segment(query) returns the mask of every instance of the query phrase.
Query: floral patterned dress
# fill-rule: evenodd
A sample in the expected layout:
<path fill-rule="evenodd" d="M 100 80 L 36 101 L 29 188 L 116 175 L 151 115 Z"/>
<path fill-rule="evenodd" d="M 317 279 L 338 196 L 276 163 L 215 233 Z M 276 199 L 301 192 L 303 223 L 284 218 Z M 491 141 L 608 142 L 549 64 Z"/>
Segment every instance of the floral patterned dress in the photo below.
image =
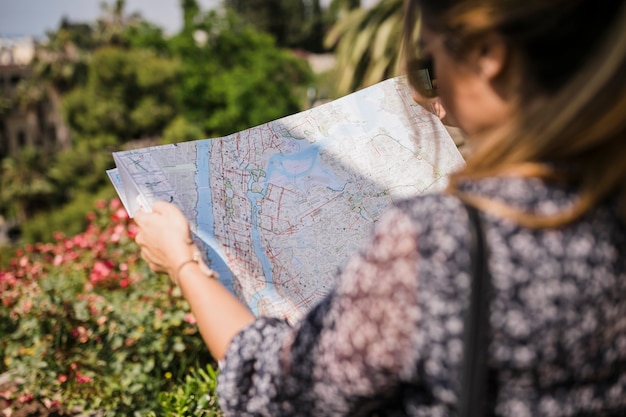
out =
<path fill-rule="evenodd" d="M 333 291 L 294 327 L 277 318 L 260 318 L 235 336 L 221 365 L 218 387 L 219 403 L 227 416 L 448 416 L 456 413 L 463 348 L 463 318 L 468 305 L 470 282 L 469 228 L 466 210 L 456 198 L 445 195 L 429 195 L 396 204 L 377 223 L 370 241 L 346 263 Z M 490 393 L 495 415 L 524 417 L 549 416 L 626 416 L 626 226 L 619 219 L 616 202 L 609 201 L 576 223 L 560 229 L 528 230 L 511 222 L 483 214 L 493 286 L 489 355 Z M 493 178 L 466 185 L 467 190 L 531 211 L 548 214 L 572 205 L 577 193 L 550 186 L 538 180 Z"/>

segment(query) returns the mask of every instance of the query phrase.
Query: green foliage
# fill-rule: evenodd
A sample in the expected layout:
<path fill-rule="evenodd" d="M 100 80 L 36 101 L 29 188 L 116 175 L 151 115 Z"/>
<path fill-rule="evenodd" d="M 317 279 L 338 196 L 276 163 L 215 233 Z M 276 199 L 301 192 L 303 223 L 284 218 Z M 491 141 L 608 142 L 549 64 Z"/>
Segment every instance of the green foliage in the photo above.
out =
<path fill-rule="evenodd" d="M 65 117 L 73 133 L 80 138 L 100 134 L 112 135 L 124 141 L 149 136 L 158 135 L 174 116 L 177 110 L 175 98 L 171 86 L 177 82 L 179 71 L 178 61 L 159 56 L 151 50 L 128 50 L 116 47 L 106 47 L 98 50 L 93 54 L 89 68 L 88 83 L 83 87 L 76 88 L 63 99 Z"/>
<path fill-rule="evenodd" d="M 47 159 L 46 155 L 38 149 L 27 147 L 14 157 L 8 157 L 0 161 L 0 201 L 3 207 L 4 214 L 12 215 L 23 222 L 38 210 L 49 208 L 57 194 L 54 184 L 46 175 Z"/>
<path fill-rule="evenodd" d="M 402 41 L 403 13 L 403 0 L 381 0 L 369 9 L 355 8 L 353 2 L 336 0 L 337 7 L 345 7 L 345 13 L 327 34 L 325 41 L 327 47 L 335 47 L 337 59 L 338 83 L 338 93 L 343 95 L 376 83 L 393 76 L 398 75 L 401 71 L 401 57 L 399 53 Z"/>
<path fill-rule="evenodd" d="M 257 30 L 271 34 L 280 47 L 298 48 L 319 53 L 323 50 L 323 39 L 325 27 L 325 18 L 319 0 L 225 0 L 224 4 L 237 12 L 248 24 L 252 24 Z"/>
<path fill-rule="evenodd" d="M 89 191 L 78 191 L 74 194 L 69 202 L 53 211 L 38 214 L 21 226 L 21 238 L 23 242 L 31 243 L 40 242 L 50 242 L 54 241 L 55 231 L 62 230 L 68 235 L 73 235 L 81 233 L 88 227 L 89 221 L 85 214 L 92 210 L 96 201 L 106 198 L 108 199 L 112 198 L 115 192 L 110 186 L 101 187 L 101 193 L 96 193 Z"/>
<path fill-rule="evenodd" d="M 303 103 L 303 90 L 312 80 L 312 74 L 307 63 L 290 52 L 276 47 L 271 37 L 244 24 L 233 14 L 219 15 L 215 10 L 203 15 L 196 16 L 192 27 L 171 39 L 172 54 L 182 61 L 182 75 L 177 89 L 186 119 L 200 126 L 210 136 L 220 136 L 247 128 L 299 111 Z"/>
<path fill-rule="evenodd" d="M 181 0 L 181 4 L 183 11 L 183 19 L 184 23 L 183 32 L 193 31 L 195 23 L 196 18 L 200 13 L 200 8 L 197 0 Z"/>
<path fill-rule="evenodd" d="M 53 243 L 28 245 L 16 251 L 0 271 L 0 374 L 9 371 L 15 379 L 14 388 L 2 393 L 3 397 L 12 401 L 37 401 L 66 408 L 77 406 L 86 410 L 100 410 L 105 416 L 160 414 L 154 399 L 162 392 L 175 391 L 177 383 L 195 366 L 204 368 L 211 359 L 198 333 L 194 318 L 177 290 L 173 290 L 166 278 L 150 272 L 146 264 L 138 258 L 139 250 L 133 240 L 136 228 L 116 199 L 110 203 L 100 202 L 96 211 L 88 216 L 88 226 L 86 232 L 70 237 L 58 233 Z M 214 389 L 204 374 L 198 373 L 201 382 L 198 387 Z M 205 404 L 209 407 L 216 407 L 214 401 Z"/>
<path fill-rule="evenodd" d="M 87 52 L 96 48 L 100 43 L 94 35 L 94 30 L 90 25 L 82 23 L 71 23 L 63 19 L 58 30 L 47 33 L 47 41 L 37 46 L 37 51 L 32 64 L 33 76 L 28 82 L 27 91 L 23 95 L 41 94 L 48 86 L 60 92 L 65 92 L 85 82 L 89 57 Z"/>
<path fill-rule="evenodd" d="M 244 23 L 232 13 L 202 12 L 195 0 L 182 1 L 186 25 L 181 33 L 169 39 L 164 37 L 160 29 L 136 16 L 125 16 L 123 0 L 103 4 L 103 16 L 94 24 L 71 24 L 64 21 L 57 32 L 51 32 L 47 43 L 40 45 L 34 64 L 33 77 L 20 91 L 20 97 L 13 102 L 33 109 L 46 98 L 54 97 L 53 108 L 59 107 L 71 133 L 71 149 L 45 159 L 41 164 L 18 160 L 6 162 L 0 180 L 0 209 L 5 216 L 22 224 L 28 239 L 48 240 L 56 225 L 74 233 L 84 224 L 80 209 L 86 207 L 87 198 L 72 204 L 73 199 L 109 185 L 104 171 L 113 166 L 111 152 L 123 148 L 127 142 L 143 139 L 168 143 L 225 135 L 300 111 L 305 104 L 305 91 L 314 79 L 307 63 L 290 51 L 277 47 L 272 37 Z M 10 104 L 0 99 L 0 113 Z M 53 208 L 61 208 L 61 214 L 51 214 Z"/>
<path fill-rule="evenodd" d="M 127 40 L 129 49 L 151 49 L 160 53 L 165 53 L 167 50 L 167 41 L 163 34 L 163 32 L 158 26 L 146 21 L 142 21 L 125 29 L 125 36 Z"/>
<path fill-rule="evenodd" d="M 162 144 L 169 144 L 200 139 L 204 136 L 202 129 L 196 125 L 190 122 L 183 116 L 177 116 L 164 131 L 162 140 L 161 141 Z"/>
<path fill-rule="evenodd" d="M 21 237 L 23 242 L 51 242 L 54 231 L 62 230 L 70 234 L 82 232 L 86 225 L 85 214 L 92 209 L 94 202 L 98 197 L 98 190 L 104 190 L 100 197 L 110 198 L 115 194 L 104 171 L 113 165 L 111 151 L 117 149 L 115 137 L 107 135 L 93 136 L 89 141 L 78 142 L 75 146 L 60 153 L 50 162 L 39 152 L 32 150 L 25 151 L 22 156 L 14 159 L 7 158 L 3 163 L 0 179 L 0 201 L 5 210 L 5 215 L 13 215 L 21 220 Z"/>
<path fill-rule="evenodd" d="M 49 168 L 48 175 L 59 187 L 72 192 L 97 190 L 101 186 L 105 184 L 106 177 L 104 170 L 113 164 L 111 152 L 118 149 L 117 137 L 106 134 L 92 136 L 83 140 L 77 140 L 74 146 L 59 153 Z"/>
<path fill-rule="evenodd" d="M 9 97 L 3 96 L 1 97 L 0 98 L 0 118 L 4 118 L 12 112 L 15 106 L 15 100 Z M 7 150 L 3 148 L 6 147 L 6 144 L 2 144 L 0 148 L 0 156 L 4 150 L 5 151 Z"/>
<path fill-rule="evenodd" d="M 189 374 L 185 375 L 184 380 L 173 390 L 169 392 L 161 392 L 158 397 L 158 400 L 163 417 L 217 417 L 222 416 L 217 403 L 216 387 L 217 373 L 214 367 L 208 364 L 205 371 L 203 368 L 192 369 Z M 151 416 L 156 417 L 156 413 Z"/>

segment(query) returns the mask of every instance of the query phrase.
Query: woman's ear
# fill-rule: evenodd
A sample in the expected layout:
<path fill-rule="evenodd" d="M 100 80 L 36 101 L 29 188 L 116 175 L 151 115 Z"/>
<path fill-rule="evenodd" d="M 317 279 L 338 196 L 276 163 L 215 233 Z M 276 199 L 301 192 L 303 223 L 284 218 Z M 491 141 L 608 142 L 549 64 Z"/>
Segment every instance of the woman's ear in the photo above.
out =
<path fill-rule="evenodd" d="M 507 53 L 507 48 L 505 44 L 499 36 L 494 34 L 485 36 L 480 42 L 477 49 L 478 55 L 477 61 L 479 74 L 487 80 L 493 80 L 501 76 L 506 65 Z"/>

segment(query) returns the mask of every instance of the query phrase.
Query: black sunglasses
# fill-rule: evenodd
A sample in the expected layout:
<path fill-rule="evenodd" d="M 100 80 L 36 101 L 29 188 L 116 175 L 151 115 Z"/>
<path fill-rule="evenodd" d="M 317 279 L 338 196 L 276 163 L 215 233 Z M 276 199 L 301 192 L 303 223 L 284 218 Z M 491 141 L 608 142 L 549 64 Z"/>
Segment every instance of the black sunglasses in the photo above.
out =
<path fill-rule="evenodd" d="M 407 66 L 409 82 L 417 91 L 422 96 L 428 98 L 437 97 L 437 91 L 434 70 L 434 66 L 432 57 L 426 57 L 424 58 L 415 58 L 410 61 Z"/>

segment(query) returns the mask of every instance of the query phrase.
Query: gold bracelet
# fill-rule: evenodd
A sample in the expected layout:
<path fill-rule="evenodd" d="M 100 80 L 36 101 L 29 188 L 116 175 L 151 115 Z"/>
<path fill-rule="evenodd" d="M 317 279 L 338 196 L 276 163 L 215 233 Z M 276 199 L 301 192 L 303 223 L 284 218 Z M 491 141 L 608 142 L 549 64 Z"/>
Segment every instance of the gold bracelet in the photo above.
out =
<path fill-rule="evenodd" d="M 196 263 L 199 267 L 202 273 L 209 278 L 218 280 L 219 277 L 217 273 L 206 265 L 202 259 L 201 252 L 195 251 L 191 259 L 184 261 L 177 267 L 174 279 L 176 285 L 179 286 L 180 284 L 180 278 L 179 276 L 181 271 L 184 266 L 190 263 Z"/>

